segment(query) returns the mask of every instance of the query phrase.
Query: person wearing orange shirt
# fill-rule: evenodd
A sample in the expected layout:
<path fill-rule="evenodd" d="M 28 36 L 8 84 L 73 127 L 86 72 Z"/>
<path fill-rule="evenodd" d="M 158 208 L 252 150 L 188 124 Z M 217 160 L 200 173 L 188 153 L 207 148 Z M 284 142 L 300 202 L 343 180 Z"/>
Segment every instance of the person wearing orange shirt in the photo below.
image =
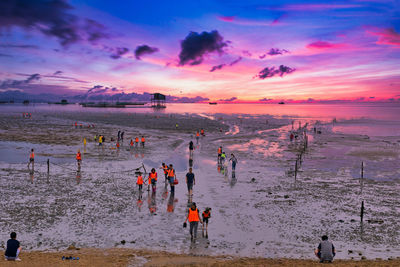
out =
<path fill-rule="evenodd" d="M 168 170 L 168 179 L 170 184 L 171 192 L 172 193 L 174 193 L 175 184 L 174 184 L 176 177 L 175 171 L 172 164 L 170 164 Z"/>
<path fill-rule="evenodd" d="M 196 133 L 196 144 L 198 144 L 200 136 L 200 134 L 198 130 Z"/>
<path fill-rule="evenodd" d="M 203 225 L 203 223 L 199 215 L 199 211 L 196 206 L 196 202 L 192 202 L 190 209 L 189 208 L 188 213 L 185 223 L 189 220 L 190 228 L 191 241 L 194 242 L 197 237 L 197 232 L 199 220 Z"/>

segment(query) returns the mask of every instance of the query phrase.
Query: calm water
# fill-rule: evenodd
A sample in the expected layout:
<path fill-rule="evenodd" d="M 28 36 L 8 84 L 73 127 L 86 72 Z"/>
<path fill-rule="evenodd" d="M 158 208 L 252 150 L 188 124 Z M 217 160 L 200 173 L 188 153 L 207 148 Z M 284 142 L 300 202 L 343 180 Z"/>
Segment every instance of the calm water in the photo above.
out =
<path fill-rule="evenodd" d="M 31 104 L 26 106 L 21 104 L 12 104 L 0 105 L 0 112 L 27 112 L 48 111 L 61 112 L 65 111 L 72 112 L 110 112 L 139 113 L 178 113 L 182 114 L 186 113 L 209 114 L 239 114 L 262 115 L 270 115 L 279 118 L 289 117 L 304 120 L 311 120 L 330 121 L 336 118 L 339 122 L 333 130 L 347 133 L 364 134 L 377 136 L 400 135 L 400 104 L 396 103 L 379 103 L 335 104 L 286 104 L 282 105 L 276 104 L 221 104 L 215 105 L 192 103 L 186 104 L 167 104 L 167 108 L 161 110 L 157 110 L 147 107 L 117 108 L 85 108 L 77 104 L 65 105 Z M 346 123 L 342 123 L 345 119 Z"/>

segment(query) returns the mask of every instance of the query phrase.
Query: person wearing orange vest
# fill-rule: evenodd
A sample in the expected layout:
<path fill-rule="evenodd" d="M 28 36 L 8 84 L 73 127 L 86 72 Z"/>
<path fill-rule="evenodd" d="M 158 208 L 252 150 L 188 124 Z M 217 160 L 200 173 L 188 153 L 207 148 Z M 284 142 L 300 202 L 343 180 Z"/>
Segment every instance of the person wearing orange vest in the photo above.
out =
<path fill-rule="evenodd" d="M 79 149 L 78 150 L 76 156 L 76 158 L 77 162 L 79 168 L 80 166 L 82 159 L 81 153 Z"/>
<path fill-rule="evenodd" d="M 135 147 L 138 147 L 139 139 L 137 136 L 135 139 Z"/>
<path fill-rule="evenodd" d="M 199 215 L 199 211 L 196 206 L 196 202 L 192 202 L 190 209 L 188 210 L 188 214 L 186 219 L 185 222 L 185 224 L 187 220 L 188 222 L 189 220 L 190 228 L 191 241 L 194 242 L 194 241 L 197 237 L 197 231 L 199 220 L 203 225 L 203 223 Z"/>
<path fill-rule="evenodd" d="M 149 175 L 148 180 L 148 186 L 152 185 L 152 191 L 155 192 L 156 190 L 157 174 L 157 173 L 153 167 Z"/>
<path fill-rule="evenodd" d="M 200 132 L 202 136 L 205 136 L 204 128 L 203 130 L 202 128 Z"/>
<path fill-rule="evenodd" d="M 141 138 L 141 144 L 144 149 L 145 146 L 145 139 L 143 135 Z"/>
<path fill-rule="evenodd" d="M 30 153 L 28 167 L 28 169 L 30 165 L 32 162 L 32 168 L 34 168 L 34 157 L 35 157 L 34 153 L 34 149 L 32 148 Z"/>
<path fill-rule="evenodd" d="M 200 135 L 199 131 L 197 131 L 196 134 L 196 144 L 198 144 Z"/>
<path fill-rule="evenodd" d="M 162 163 L 162 165 L 160 169 L 164 169 L 163 170 L 165 177 L 165 184 L 167 183 L 168 175 L 168 166 L 164 163 Z"/>
<path fill-rule="evenodd" d="M 132 150 L 132 148 L 134 144 L 132 138 L 130 141 L 130 147 Z"/>
<path fill-rule="evenodd" d="M 204 229 L 204 225 L 206 229 L 206 233 L 207 233 L 208 223 L 208 219 L 211 218 L 211 212 L 210 214 L 211 208 L 208 208 L 208 206 L 205 210 L 205 212 L 204 210 L 202 214 L 203 224 L 203 231 Z"/>
<path fill-rule="evenodd" d="M 136 184 L 139 186 L 139 191 L 142 191 L 143 181 L 142 173 L 139 173 Z"/>
<path fill-rule="evenodd" d="M 172 193 L 174 193 L 175 189 L 174 189 L 175 187 L 174 180 L 175 182 L 176 176 L 174 168 L 173 170 L 173 166 L 174 165 L 170 164 L 168 170 L 168 179 L 170 184 L 171 192 Z"/>
<path fill-rule="evenodd" d="M 116 146 L 118 150 L 120 148 L 120 144 L 117 140 Z"/>
<path fill-rule="evenodd" d="M 222 163 L 221 162 L 222 147 L 221 145 L 218 149 L 218 164 Z"/>

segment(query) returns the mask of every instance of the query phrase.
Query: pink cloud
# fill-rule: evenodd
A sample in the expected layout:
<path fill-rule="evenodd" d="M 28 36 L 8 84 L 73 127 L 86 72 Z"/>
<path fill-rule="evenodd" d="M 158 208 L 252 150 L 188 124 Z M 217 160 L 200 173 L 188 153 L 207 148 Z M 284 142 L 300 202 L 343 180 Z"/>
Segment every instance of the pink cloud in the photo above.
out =
<path fill-rule="evenodd" d="M 309 49 L 323 49 L 338 48 L 342 48 L 346 45 L 344 44 L 336 43 L 331 43 L 323 41 L 318 41 L 311 43 L 306 46 Z"/>
<path fill-rule="evenodd" d="M 234 21 L 235 17 L 236 16 L 219 16 L 218 19 L 226 22 L 230 22 Z"/>
<path fill-rule="evenodd" d="M 378 36 L 378 41 L 376 42 L 377 44 L 390 45 L 396 46 L 400 48 L 400 33 L 397 33 L 394 28 L 389 28 L 385 29 L 382 29 L 378 31 L 372 32 L 374 31 L 366 31 L 370 34 L 376 36 Z"/>

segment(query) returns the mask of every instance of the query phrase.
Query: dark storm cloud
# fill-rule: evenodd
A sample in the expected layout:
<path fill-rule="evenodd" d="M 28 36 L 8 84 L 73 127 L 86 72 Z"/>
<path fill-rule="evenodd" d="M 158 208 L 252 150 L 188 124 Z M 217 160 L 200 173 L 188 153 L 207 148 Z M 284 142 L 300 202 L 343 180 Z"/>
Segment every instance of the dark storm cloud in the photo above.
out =
<path fill-rule="evenodd" d="M 114 59 L 118 59 L 123 55 L 129 52 L 129 49 L 124 47 L 117 47 L 116 49 L 115 47 L 113 54 L 109 56 Z"/>
<path fill-rule="evenodd" d="M 64 47 L 79 41 L 85 40 L 93 43 L 102 38 L 106 38 L 109 36 L 105 32 L 105 27 L 99 23 L 88 19 L 83 20 L 69 12 L 74 8 L 64 0 L 2 0 L 0 3 L 0 28 L 9 28 L 15 26 L 21 27 L 27 30 L 36 30 L 46 35 L 57 38 L 60 43 Z"/>
<path fill-rule="evenodd" d="M 134 53 L 135 53 L 135 58 L 138 60 L 140 60 L 143 55 L 150 54 L 154 53 L 159 51 L 159 49 L 155 47 L 151 47 L 147 45 L 139 45 L 141 46 L 137 46 Z"/>
<path fill-rule="evenodd" d="M 2 81 L 0 81 L 0 89 L 19 88 L 20 88 L 34 81 L 40 80 L 40 78 L 41 78 L 39 74 L 31 74 L 27 79 L 23 80 L 15 80 L 9 79 Z"/>
<path fill-rule="evenodd" d="M 260 56 L 258 57 L 261 59 L 265 58 L 268 55 L 273 56 L 277 55 L 281 55 L 285 53 L 289 53 L 289 51 L 285 49 L 273 48 L 271 48 L 267 53 Z"/>
<path fill-rule="evenodd" d="M 179 55 L 179 65 L 182 66 L 186 64 L 195 65 L 201 64 L 206 54 L 216 52 L 223 55 L 224 51 L 223 48 L 227 46 L 229 42 L 224 42 L 223 38 L 219 33 L 215 30 L 210 32 L 205 32 L 205 31 L 200 34 L 196 32 L 190 32 L 182 42 L 181 40 L 181 51 Z"/>
<path fill-rule="evenodd" d="M 285 74 L 289 74 L 295 71 L 297 69 L 292 68 L 282 65 L 280 65 L 278 69 L 275 69 L 275 67 L 268 68 L 268 67 L 265 68 L 258 73 L 255 77 L 262 79 L 273 77 L 273 76 L 278 75 L 281 77 Z"/>

